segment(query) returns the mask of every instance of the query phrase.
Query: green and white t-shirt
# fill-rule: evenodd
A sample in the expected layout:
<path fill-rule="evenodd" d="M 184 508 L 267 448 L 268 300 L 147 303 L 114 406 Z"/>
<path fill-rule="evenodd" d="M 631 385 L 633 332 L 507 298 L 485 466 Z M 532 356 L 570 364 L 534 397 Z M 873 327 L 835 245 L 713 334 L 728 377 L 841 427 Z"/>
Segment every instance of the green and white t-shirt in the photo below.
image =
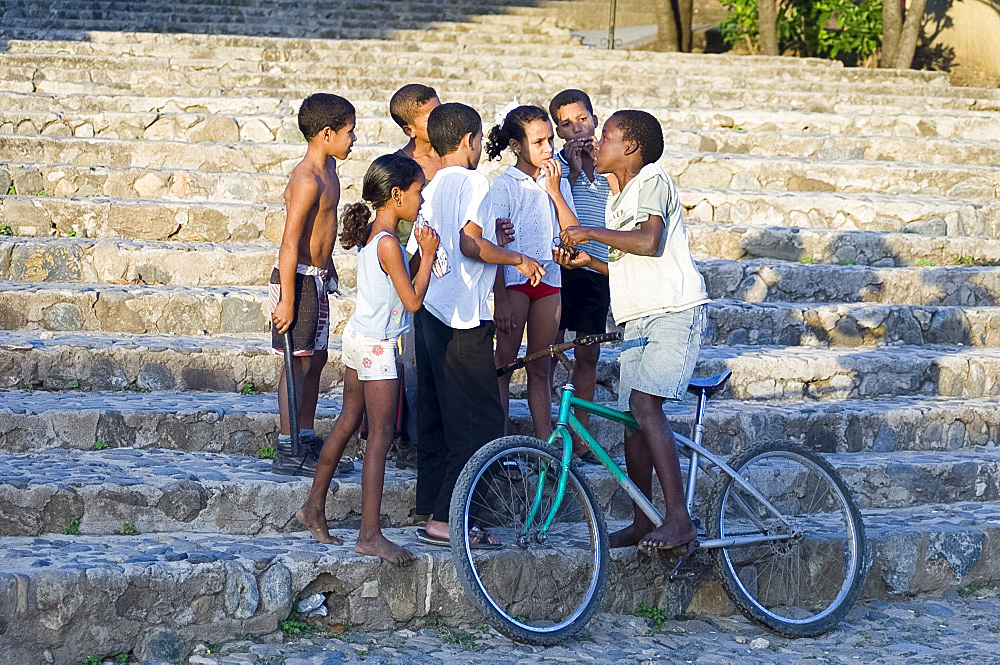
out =
<path fill-rule="evenodd" d="M 658 164 L 647 164 L 625 187 L 618 195 L 609 197 L 607 205 L 606 226 L 609 230 L 632 231 L 652 215 L 658 215 L 664 220 L 665 228 L 661 244 L 655 256 L 643 256 L 626 253 L 614 248 L 609 251 L 609 275 L 612 314 L 617 324 L 659 313 L 683 311 L 709 301 L 703 278 L 697 269 L 691 256 L 677 192 L 668 174 Z"/>

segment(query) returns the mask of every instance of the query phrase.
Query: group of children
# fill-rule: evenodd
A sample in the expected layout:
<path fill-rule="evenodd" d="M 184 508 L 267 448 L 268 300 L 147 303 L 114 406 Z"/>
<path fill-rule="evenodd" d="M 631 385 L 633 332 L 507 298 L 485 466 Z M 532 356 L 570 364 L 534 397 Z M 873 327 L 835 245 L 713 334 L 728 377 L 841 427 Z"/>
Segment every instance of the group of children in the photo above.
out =
<path fill-rule="evenodd" d="M 416 460 L 416 514 L 429 516 L 416 537 L 429 544 L 448 546 L 450 498 L 459 473 L 477 448 L 506 433 L 509 377 L 498 379 L 495 370 L 515 358 L 526 330 L 529 353 L 564 339 L 568 330 L 579 336 L 605 332 L 608 308 L 625 331 L 620 360 L 619 408 L 633 413 L 641 428 L 625 432 L 626 461 L 630 477 L 649 497 L 655 468 L 666 500 L 666 521 L 656 529 L 638 508 L 632 525 L 611 535 L 611 546 L 677 547 L 697 535 L 685 508 L 677 452 L 662 410 L 663 401 L 682 399 L 700 350 L 707 294 L 690 254 L 676 189 L 657 161 L 663 152 L 663 134 L 657 118 L 642 111 L 618 111 L 607 120 L 597 141 L 598 122 L 588 95 L 575 88 L 558 93 L 547 108 L 513 104 L 500 113 L 485 142 L 490 160 L 509 150 L 516 161 L 491 183 L 477 168 L 485 145 L 480 113 L 461 103 L 441 103 L 434 89 L 413 83 L 400 89 L 390 101 L 390 114 L 410 140 L 403 149 L 375 160 L 364 177 L 361 202 L 345 207 L 340 220 L 343 247 L 358 247 L 357 306 L 342 334 L 342 356 L 346 370 L 342 411 L 320 451 L 310 429 L 305 429 L 305 458 L 291 458 L 286 402 L 280 403 L 282 431 L 274 465 L 277 472 L 315 475 L 310 495 L 296 516 L 321 543 L 339 543 L 328 531 L 325 498 L 348 442 L 367 414 L 368 438 L 362 474 L 362 521 L 355 550 L 404 566 L 414 561 L 413 553 L 383 537 L 379 523 L 386 457 L 396 428 L 399 395 L 397 360 L 411 358 L 415 366 Z M 299 422 L 311 428 L 330 326 L 327 293 L 336 289 L 336 273 L 331 260 L 340 190 L 335 161 L 346 158 L 354 141 L 355 109 L 340 96 L 317 94 L 302 102 L 298 123 L 309 145 L 285 192 L 287 219 L 271 287 L 276 352 L 281 352 L 280 335 L 291 329 L 294 347 L 294 380 L 301 396 Z M 543 361 L 528 365 L 528 401 L 536 437 L 545 440 L 551 432 L 551 364 Z M 583 399 L 593 399 L 599 347 L 576 347 L 576 392 Z M 484 530 L 469 535 L 475 547 L 503 546 Z M 576 451 L 584 463 L 597 463 L 584 446 Z M 565 143 L 556 153 L 555 135 Z"/>

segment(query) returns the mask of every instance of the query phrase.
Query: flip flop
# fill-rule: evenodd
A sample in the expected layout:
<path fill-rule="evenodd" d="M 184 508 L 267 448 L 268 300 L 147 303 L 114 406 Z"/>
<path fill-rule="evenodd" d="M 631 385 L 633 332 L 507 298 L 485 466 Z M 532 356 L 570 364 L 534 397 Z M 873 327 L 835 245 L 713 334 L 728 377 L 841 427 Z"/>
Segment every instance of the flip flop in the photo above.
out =
<path fill-rule="evenodd" d="M 471 549 L 497 550 L 503 546 L 499 543 L 488 543 L 489 533 L 476 527 L 470 531 L 471 539 Z M 441 547 L 451 547 L 450 539 L 439 538 L 429 535 L 425 528 L 418 528 L 416 531 L 418 541 L 430 545 Z"/>
<path fill-rule="evenodd" d="M 430 545 L 442 547 L 450 547 L 450 540 L 442 538 L 434 537 L 427 533 L 426 528 L 417 528 L 416 533 L 418 541 Z"/>

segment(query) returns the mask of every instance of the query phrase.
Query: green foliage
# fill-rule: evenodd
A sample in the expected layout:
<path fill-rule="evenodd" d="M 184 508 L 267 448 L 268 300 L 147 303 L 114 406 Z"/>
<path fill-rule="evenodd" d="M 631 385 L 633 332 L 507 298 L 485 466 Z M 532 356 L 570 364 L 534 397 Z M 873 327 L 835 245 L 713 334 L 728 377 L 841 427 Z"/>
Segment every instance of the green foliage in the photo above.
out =
<path fill-rule="evenodd" d="M 49 197 L 52 195 L 42 190 L 37 193 L 37 196 L 42 197 Z"/>
<path fill-rule="evenodd" d="M 128 663 L 129 657 L 127 653 L 120 653 L 114 657 L 114 662 L 118 665 L 124 665 Z"/>
<path fill-rule="evenodd" d="M 800 258 L 800 262 L 803 264 L 813 264 L 815 260 L 811 257 L 805 256 Z"/>
<path fill-rule="evenodd" d="M 924 259 L 921 259 L 916 262 L 917 267 L 918 266 L 926 267 L 935 266 L 935 263 L 932 261 Z"/>
<path fill-rule="evenodd" d="M 133 522 L 124 522 L 122 528 L 120 532 L 123 535 L 137 535 L 138 533 Z"/>
<path fill-rule="evenodd" d="M 75 380 L 71 380 L 68 385 L 70 389 L 76 389 L 80 387 L 79 381 Z"/>
<path fill-rule="evenodd" d="M 258 453 L 258 458 L 263 459 L 273 459 L 275 454 L 275 447 L 264 446 L 266 447 L 261 447 Z"/>
<path fill-rule="evenodd" d="M 12 183 L 8 186 L 7 195 L 17 195 L 16 189 L 14 184 Z"/>
<path fill-rule="evenodd" d="M 967 266 L 975 265 L 975 261 L 974 257 L 970 256 L 960 256 L 956 257 L 954 261 L 956 265 L 969 265 Z"/>
<path fill-rule="evenodd" d="M 240 391 L 242 395 L 257 395 L 261 393 L 257 388 L 253 382 L 247 381 Z"/>
<path fill-rule="evenodd" d="M 842 262 L 841 260 L 841 265 L 847 266 L 852 265 L 856 265 L 856 261 L 854 260 L 843 260 Z"/>
<path fill-rule="evenodd" d="M 106 441 L 95 441 L 94 448 L 95 451 L 99 451 L 106 450 L 109 446 Z"/>
<path fill-rule="evenodd" d="M 0 225 L 0 235 L 5 236 L 12 236 L 13 232 L 12 228 L 8 225 Z"/>
<path fill-rule="evenodd" d="M 77 234 L 75 230 L 69 230 L 65 233 L 66 237 L 75 237 Z"/>
<path fill-rule="evenodd" d="M 101 661 L 96 655 L 92 654 L 85 654 L 82 661 L 82 665 L 101 665 Z"/>
<path fill-rule="evenodd" d="M 881 47 L 882 33 L 882 0 L 861 0 L 856 3 L 852 0 L 778 0 L 776 30 L 781 50 L 804 56 L 816 56 L 835 58 L 843 54 L 854 55 L 860 63 L 870 57 Z M 758 0 L 721 0 L 728 10 L 728 17 L 718 25 L 723 38 L 729 45 L 743 40 L 754 52 L 759 45 Z"/>
<path fill-rule="evenodd" d="M 76 536 L 80 535 L 79 527 L 80 525 L 80 517 L 76 516 L 72 516 L 70 519 L 70 523 L 68 527 L 62 530 L 62 535 L 72 535 Z"/>
<path fill-rule="evenodd" d="M 282 631 L 291 636 L 302 636 L 310 634 L 315 631 L 315 626 L 311 623 L 307 621 L 294 609 L 293 609 L 286 620 L 280 622 L 279 626 Z"/>
<path fill-rule="evenodd" d="M 634 614 L 639 617 L 650 619 L 653 625 L 658 628 L 664 626 L 666 621 L 666 616 L 664 611 L 658 608 L 647 605 L 641 601 L 636 607 Z"/>

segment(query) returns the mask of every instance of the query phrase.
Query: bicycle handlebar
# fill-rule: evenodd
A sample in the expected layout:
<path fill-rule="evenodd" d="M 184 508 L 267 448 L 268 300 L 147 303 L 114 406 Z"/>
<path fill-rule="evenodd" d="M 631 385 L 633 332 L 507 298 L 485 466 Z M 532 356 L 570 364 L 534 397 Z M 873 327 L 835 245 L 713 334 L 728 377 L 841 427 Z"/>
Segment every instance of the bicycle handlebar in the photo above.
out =
<path fill-rule="evenodd" d="M 576 346 L 581 346 L 622 340 L 622 332 L 608 333 L 589 335 L 567 342 L 556 345 L 551 345 L 547 348 L 526 356 L 520 357 L 496 370 L 498 377 L 515 371 L 523 367 L 528 363 L 545 356 L 558 357 L 565 351 Z"/>

